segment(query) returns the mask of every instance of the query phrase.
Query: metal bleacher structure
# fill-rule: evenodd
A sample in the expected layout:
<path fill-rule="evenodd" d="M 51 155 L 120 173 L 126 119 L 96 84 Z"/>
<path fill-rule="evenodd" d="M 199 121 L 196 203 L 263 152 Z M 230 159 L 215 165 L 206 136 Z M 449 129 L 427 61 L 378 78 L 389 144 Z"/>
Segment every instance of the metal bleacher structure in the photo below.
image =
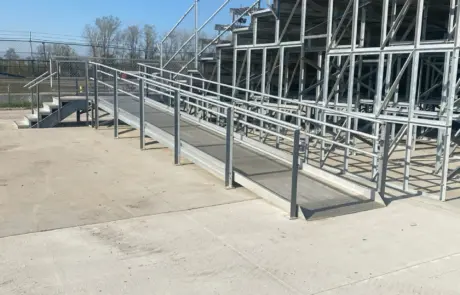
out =
<path fill-rule="evenodd" d="M 67 106 L 90 117 L 92 126 L 99 128 L 101 110 L 113 116 L 115 138 L 119 133 L 119 121 L 140 129 L 142 149 L 146 135 L 175 150 L 175 163 L 179 165 L 181 154 L 223 179 L 229 188 L 238 183 L 290 212 L 292 218 L 300 211 L 305 216 L 328 216 L 382 207 L 396 197 L 424 195 L 444 201 L 460 196 L 456 150 L 460 140 L 458 97 L 460 82 L 458 71 L 460 43 L 460 0 L 274 0 L 263 3 L 259 0 L 247 7 L 231 9 L 232 23 L 225 25 L 216 25 L 217 37 L 201 41 L 198 34 L 231 0 L 226 0 L 206 22 L 199 26 L 198 19 L 199 0 L 193 4 L 160 44 L 160 65 L 155 66 L 139 62 L 137 72 L 127 72 L 98 62 L 86 61 L 86 95 L 67 98 L 60 95 L 43 117 L 38 110 L 35 128 L 53 112 L 52 107 L 66 115 L 62 109 Z M 187 15 L 195 12 L 195 32 L 176 53 L 165 59 L 162 45 Z M 178 63 L 175 55 L 188 44 L 194 44 L 194 55 L 189 61 Z M 42 127 L 50 127 L 62 118 L 58 116 Z"/>

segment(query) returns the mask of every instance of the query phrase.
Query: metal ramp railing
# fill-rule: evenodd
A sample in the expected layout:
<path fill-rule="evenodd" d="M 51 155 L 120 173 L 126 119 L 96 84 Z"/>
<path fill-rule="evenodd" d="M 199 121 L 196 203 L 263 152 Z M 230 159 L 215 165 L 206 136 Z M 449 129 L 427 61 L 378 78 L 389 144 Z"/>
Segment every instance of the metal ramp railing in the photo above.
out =
<path fill-rule="evenodd" d="M 207 128 L 211 131 L 217 128 L 223 128 L 226 140 L 225 180 L 227 186 L 232 184 L 233 167 L 232 158 L 233 141 L 248 135 L 248 131 L 266 136 L 272 136 L 278 140 L 282 139 L 284 145 L 289 145 L 289 150 L 292 176 L 291 195 L 291 216 L 295 218 L 298 214 L 297 191 L 297 176 L 299 167 L 302 163 L 301 158 L 301 150 L 309 148 L 309 140 L 306 141 L 306 146 L 302 146 L 302 136 L 320 140 L 322 144 L 338 145 L 344 149 L 369 156 L 380 162 L 376 187 L 382 198 L 385 194 L 386 180 L 386 166 L 388 161 L 390 129 L 382 121 L 363 117 L 353 114 L 348 114 L 348 116 L 370 121 L 381 126 L 381 133 L 376 136 L 364 133 L 359 135 L 378 142 L 380 147 L 376 154 L 351 145 L 350 142 L 336 142 L 332 139 L 303 130 L 300 126 L 285 121 L 279 118 L 286 115 L 291 115 L 314 124 L 322 124 L 321 129 L 326 127 L 342 129 L 348 133 L 361 133 L 358 131 L 350 130 L 336 125 L 317 121 L 311 118 L 305 118 L 301 114 L 289 113 L 272 106 L 267 106 L 208 90 L 169 78 L 162 77 L 159 73 L 165 69 L 149 67 L 157 73 L 146 73 L 142 72 L 137 75 L 96 63 L 91 63 L 97 72 L 111 79 L 103 82 L 94 75 L 95 95 L 95 109 L 98 110 L 98 100 L 97 85 L 102 85 L 114 91 L 113 109 L 116 134 L 117 132 L 119 105 L 118 92 L 136 99 L 139 103 L 139 109 L 141 136 L 141 149 L 145 144 L 145 103 L 147 99 L 162 103 L 168 108 L 174 110 L 175 122 L 174 126 L 175 142 L 175 160 L 180 156 L 180 114 L 189 109 L 195 109 L 194 115 L 199 117 L 198 123 L 203 128 Z M 285 104 L 294 102 L 282 98 L 244 89 L 239 90 L 276 100 Z M 127 83 L 137 87 L 137 91 L 126 91 L 119 89 L 119 83 Z M 305 104 L 308 106 L 324 112 L 335 111 L 320 106 Z M 204 80 L 192 76 L 175 73 L 182 78 Z M 137 81 L 120 77 L 120 72 L 129 75 Z M 260 110 L 270 111 L 276 116 L 270 116 Z M 149 98 L 146 94 L 146 90 L 153 94 Z M 159 97 L 167 97 L 166 101 L 160 101 Z M 208 83 L 216 83 L 211 81 L 204 81 Z M 220 87 L 234 87 L 229 85 Z M 303 103 L 294 101 L 298 105 Z"/>

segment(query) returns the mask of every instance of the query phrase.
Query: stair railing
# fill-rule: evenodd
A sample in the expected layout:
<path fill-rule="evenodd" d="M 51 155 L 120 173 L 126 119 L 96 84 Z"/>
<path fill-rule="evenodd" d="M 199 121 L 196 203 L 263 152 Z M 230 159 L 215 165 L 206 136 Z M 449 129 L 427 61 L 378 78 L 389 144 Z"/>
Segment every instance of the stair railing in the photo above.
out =
<path fill-rule="evenodd" d="M 26 84 L 28 89 L 31 91 L 31 111 L 33 115 L 34 113 L 34 109 L 33 98 L 34 90 L 33 92 L 34 87 L 35 87 L 37 95 L 37 128 L 39 127 L 40 121 L 40 84 L 48 79 L 51 79 L 55 74 L 56 76 L 57 72 L 55 72 L 46 76 L 45 75 L 49 73 L 47 72 L 43 74 L 36 78 L 32 81 Z M 30 83 L 33 82 L 32 84 Z"/>
<path fill-rule="evenodd" d="M 22 87 L 27 88 L 28 88 L 28 86 L 34 83 L 49 73 L 47 70 L 46 72 L 37 77 L 30 81 Z"/>

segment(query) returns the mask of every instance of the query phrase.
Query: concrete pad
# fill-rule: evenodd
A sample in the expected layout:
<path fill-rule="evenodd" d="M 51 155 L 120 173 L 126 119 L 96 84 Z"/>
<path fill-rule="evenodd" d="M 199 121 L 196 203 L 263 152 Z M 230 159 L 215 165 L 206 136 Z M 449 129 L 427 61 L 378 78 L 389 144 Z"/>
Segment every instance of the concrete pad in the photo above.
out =
<path fill-rule="evenodd" d="M 424 205 L 404 201 L 385 210 L 370 211 L 333 219 L 311 222 L 288 220 L 281 211 L 260 200 L 243 202 L 180 212 L 135 218 L 105 223 L 4 238 L 0 239 L 0 262 L 4 275 L 0 284 L 0 294 L 255 294 L 435 294 L 458 294 L 460 284 L 457 279 L 460 268 L 460 233 L 457 226 L 460 218 L 458 214 L 438 210 Z"/>
<path fill-rule="evenodd" d="M 287 220 L 281 215 L 265 209 L 263 205 L 256 205 L 259 201 L 216 208 L 193 211 L 189 214 L 201 224 L 205 224 L 207 230 L 217 235 L 225 243 L 231 245 L 236 251 L 302 294 L 456 294 L 460 288 L 460 283 L 449 275 L 460 271 L 460 264 L 456 265 L 451 260 L 460 261 L 460 231 L 457 224 L 460 220 L 458 213 L 447 211 L 422 203 L 407 200 L 396 203 L 384 210 L 369 211 L 326 220 L 309 222 L 299 221 L 294 222 Z M 215 220 L 216 215 L 220 216 L 219 221 Z M 419 277 L 412 274 L 415 270 Z M 238 225 L 231 221 L 238 220 Z"/>
<path fill-rule="evenodd" d="M 134 217 L 236 202 L 256 198 L 244 189 L 237 193 L 226 190 L 223 184 L 212 176 L 193 165 L 177 167 L 173 166 L 173 157 L 169 151 L 158 146 L 150 145 L 148 151 L 139 151 L 137 137 L 116 140 L 112 138 L 113 131 L 103 131 L 97 132 L 88 127 L 76 128 L 5 130 L 0 133 L 0 161 L 4 169 L 0 169 L 0 237 L 5 236 L 108 221 Z M 211 190 L 215 193 L 203 193 Z"/>
<path fill-rule="evenodd" d="M 31 130 L 0 131 L 0 160 L 4 169 L 0 169 L 0 294 L 137 294 L 324 294 L 328 295 L 409 294 L 458 294 L 460 265 L 460 209 L 452 204 L 417 198 L 394 201 L 387 208 L 316 221 L 289 220 L 284 212 L 255 197 L 244 189 L 225 190 L 221 182 L 192 164 L 175 167 L 169 150 L 148 139 L 147 151 L 140 151 L 137 131 L 122 130 L 121 139 L 113 139 L 113 130 L 105 127 L 98 130 L 84 127 Z"/>
<path fill-rule="evenodd" d="M 13 122 L 15 121 L 19 121 L 23 119 L 26 114 L 30 114 L 31 110 L 19 109 L 15 109 L 11 110 L 7 109 L 0 109 L 0 131 L 3 130 L 10 130 L 17 129 L 17 125 Z"/>

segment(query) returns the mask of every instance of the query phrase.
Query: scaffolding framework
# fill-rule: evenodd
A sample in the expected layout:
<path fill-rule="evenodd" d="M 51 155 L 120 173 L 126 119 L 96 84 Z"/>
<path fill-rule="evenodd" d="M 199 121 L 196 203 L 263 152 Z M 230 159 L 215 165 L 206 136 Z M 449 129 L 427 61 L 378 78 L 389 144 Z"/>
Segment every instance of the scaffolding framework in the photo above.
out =
<path fill-rule="evenodd" d="M 342 156 L 340 173 L 353 174 L 350 163 L 359 159 L 352 147 L 365 145 L 373 155 L 380 153 L 382 128 L 390 128 L 389 158 L 397 151 L 404 152 L 403 177 L 394 183 L 395 188 L 412 193 L 412 175 L 414 168 L 414 155 L 420 142 L 435 142 L 434 166 L 422 173 L 439 177 L 438 199 L 445 201 L 448 197 L 448 183 L 454 181 L 460 169 L 451 166 L 459 141 L 460 129 L 456 125 L 460 118 L 458 91 L 460 87 L 458 64 L 460 45 L 460 0 L 301 0 L 276 0 L 265 9 L 258 0 L 251 7 L 232 9 L 232 24 L 215 26 L 219 33 L 210 43 L 199 48 L 196 40 L 195 57 L 178 72 L 198 71 L 200 76 L 217 83 L 202 86 L 217 93 L 217 100 L 226 101 L 228 96 L 263 105 L 270 105 L 281 111 L 275 113 L 276 120 L 285 120 L 302 127 L 308 135 L 305 139 L 310 146 L 318 149 L 317 164 L 326 170 L 331 156 L 338 153 Z M 371 157 L 368 181 L 375 181 L 382 168 L 377 157 Z M 221 40 L 222 35 L 228 31 L 232 32 L 231 42 Z M 276 136 L 274 146 L 279 149 L 283 146 L 282 137 Z M 216 52 L 203 53 L 212 43 Z M 195 39 L 202 27 L 195 23 Z M 199 7 L 196 0 L 187 13 Z M 363 134 L 372 135 L 372 140 L 365 139 Z M 276 126 L 277 133 L 281 132 L 281 126 Z M 194 62 L 194 69 L 186 67 Z M 259 107 L 259 112 L 270 113 Z M 307 155 L 304 162 L 311 163 Z M 225 1 L 219 11 L 229 2 Z M 373 119 L 383 123 L 374 123 Z"/>

